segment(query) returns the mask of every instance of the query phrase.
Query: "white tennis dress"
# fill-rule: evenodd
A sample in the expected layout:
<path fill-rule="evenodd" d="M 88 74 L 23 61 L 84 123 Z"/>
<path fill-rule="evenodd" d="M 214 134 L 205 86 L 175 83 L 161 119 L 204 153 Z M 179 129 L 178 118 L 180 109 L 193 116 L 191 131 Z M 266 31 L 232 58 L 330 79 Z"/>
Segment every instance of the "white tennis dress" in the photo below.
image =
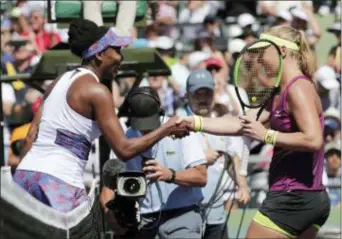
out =
<path fill-rule="evenodd" d="M 69 88 L 76 79 L 85 74 L 90 74 L 94 76 L 97 81 L 99 81 L 98 77 L 90 70 L 81 68 L 67 72 L 63 75 L 53 89 L 50 94 L 44 102 L 41 120 L 39 125 L 39 129 L 37 137 L 30 150 L 23 159 L 17 169 L 45 173 L 53 176 L 73 186 L 84 189 L 83 177 L 84 169 L 87 162 L 91 144 L 95 139 L 99 137 L 101 133 L 96 122 L 85 117 L 74 111 L 67 103 L 67 93 Z"/>

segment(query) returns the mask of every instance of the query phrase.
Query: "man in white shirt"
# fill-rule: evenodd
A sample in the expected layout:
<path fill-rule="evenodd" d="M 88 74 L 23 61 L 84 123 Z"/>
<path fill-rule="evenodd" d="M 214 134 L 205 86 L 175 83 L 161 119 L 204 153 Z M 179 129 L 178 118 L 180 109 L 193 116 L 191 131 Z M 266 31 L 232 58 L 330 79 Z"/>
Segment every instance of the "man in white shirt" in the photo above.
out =
<path fill-rule="evenodd" d="M 149 150 L 125 163 L 127 171 L 137 171 L 144 172 L 148 181 L 148 186 L 146 196 L 139 201 L 140 206 L 141 222 L 137 233 L 126 234 L 126 238 L 154 238 L 158 235 L 159 238 L 201 238 L 202 234 L 202 220 L 199 208 L 199 204 L 203 197 L 200 187 L 206 186 L 207 177 L 207 167 L 204 153 L 201 149 L 201 146 L 195 133 L 190 133 L 190 135 L 181 139 L 174 139 L 167 137 L 163 139 Z M 132 93 L 128 102 L 130 109 L 130 119 L 131 127 L 126 131 L 126 136 L 130 138 L 139 137 L 152 130 L 159 127 L 164 120 L 162 115 L 160 101 L 157 93 L 151 87 L 139 87 Z"/>
<path fill-rule="evenodd" d="M 244 143 L 242 137 L 231 137 L 212 135 L 204 133 L 195 133 L 201 143 L 202 148 L 205 152 L 207 161 L 211 165 L 208 169 L 208 181 L 206 186 L 202 188 L 204 198 L 201 203 L 202 209 L 202 215 L 205 225 L 205 231 L 203 239 L 214 239 L 219 238 L 223 239 L 228 238 L 227 231 L 225 225 L 225 212 L 224 207 L 225 201 L 232 201 L 235 188 L 236 186 L 237 190 L 236 197 L 239 202 L 245 204 L 250 200 L 246 178 L 247 164 L 244 164 L 244 167 L 240 167 L 240 158 L 242 158 L 243 148 Z M 180 116 L 197 114 L 206 117 L 211 116 L 213 107 L 215 83 L 213 77 L 208 70 L 200 69 L 192 72 L 188 78 L 187 83 L 187 93 L 188 104 L 183 112 L 178 110 Z M 226 167 L 229 162 L 225 162 L 225 160 L 218 152 L 225 152 L 231 155 L 234 161 L 237 185 L 234 184 L 232 179 L 228 176 Z M 228 191 L 228 198 L 225 198 L 225 191 Z"/>

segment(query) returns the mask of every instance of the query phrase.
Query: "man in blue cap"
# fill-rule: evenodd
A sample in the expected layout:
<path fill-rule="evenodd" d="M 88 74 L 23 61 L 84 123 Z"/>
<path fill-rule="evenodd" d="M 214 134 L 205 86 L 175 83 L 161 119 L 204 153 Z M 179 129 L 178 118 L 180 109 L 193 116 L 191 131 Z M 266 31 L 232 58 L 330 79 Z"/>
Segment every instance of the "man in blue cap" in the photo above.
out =
<path fill-rule="evenodd" d="M 232 180 L 224 169 L 225 164 L 224 159 L 219 152 L 226 152 L 231 155 L 234 161 L 238 184 L 235 198 L 240 202 L 246 204 L 249 200 L 248 186 L 245 179 L 247 163 L 242 164 L 245 166 L 241 167 L 239 158 L 242 158 L 243 148 L 243 141 L 242 137 L 233 137 L 219 136 L 202 133 L 196 133 L 199 140 L 205 153 L 207 164 L 211 165 L 208 169 L 208 174 L 207 185 L 201 189 L 204 197 L 201 203 L 202 215 L 205 229 L 203 237 L 205 239 L 228 238 L 225 223 L 226 223 L 225 216 L 224 204 L 233 199 L 234 184 Z M 215 85 L 214 80 L 210 72 L 204 69 L 194 70 L 188 77 L 186 87 L 186 92 L 188 103 L 183 109 L 179 109 L 177 113 L 181 116 L 194 114 L 207 117 L 212 116 L 214 103 L 214 95 Z M 228 192 L 228 198 L 225 198 Z M 221 186 L 217 187 L 218 183 Z"/>

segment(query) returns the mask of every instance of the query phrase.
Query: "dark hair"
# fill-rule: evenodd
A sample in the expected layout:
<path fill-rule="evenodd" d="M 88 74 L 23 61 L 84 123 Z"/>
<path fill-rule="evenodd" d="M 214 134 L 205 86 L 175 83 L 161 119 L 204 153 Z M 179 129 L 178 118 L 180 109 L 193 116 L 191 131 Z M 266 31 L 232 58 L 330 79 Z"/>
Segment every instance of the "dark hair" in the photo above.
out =
<path fill-rule="evenodd" d="M 76 19 L 71 22 L 71 23 L 69 27 L 68 36 L 69 34 L 69 42 L 70 48 L 72 53 L 80 57 L 82 57 L 82 53 L 98 40 L 105 35 L 109 28 L 105 27 L 99 27 L 93 22 L 89 20 L 83 19 Z"/>
<path fill-rule="evenodd" d="M 329 50 L 329 54 L 327 55 L 331 56 L 334 56 L 335 57 L 337 51 L 338 45 L 335 46 L 334 46 Z"/>

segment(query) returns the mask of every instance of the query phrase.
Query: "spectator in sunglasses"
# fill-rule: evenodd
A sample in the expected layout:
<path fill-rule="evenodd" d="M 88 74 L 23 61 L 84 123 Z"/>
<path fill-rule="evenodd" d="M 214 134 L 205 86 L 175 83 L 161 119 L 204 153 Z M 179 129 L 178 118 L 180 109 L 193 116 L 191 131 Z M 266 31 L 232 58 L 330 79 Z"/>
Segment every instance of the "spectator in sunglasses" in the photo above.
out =
<path fill-rule="evenodd" d="M 341 144 L 340 140 L 336 140 L 329 143 L 325 145 L 325 158 L 327 162 L 326 168 L 327 172 L 328 179 L 328 183 L 331 187 L 329 190 L 329 195 L 331 206 L 333 207 L 337 206 L 341 204 L 341 190 L 340 186 L 341 178 Z"/>

